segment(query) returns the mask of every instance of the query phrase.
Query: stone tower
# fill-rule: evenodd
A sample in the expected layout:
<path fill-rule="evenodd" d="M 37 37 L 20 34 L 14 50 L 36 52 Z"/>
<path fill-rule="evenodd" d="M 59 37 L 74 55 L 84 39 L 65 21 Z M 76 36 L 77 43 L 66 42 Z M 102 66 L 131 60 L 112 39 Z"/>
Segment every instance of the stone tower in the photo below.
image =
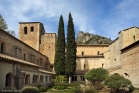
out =
<path fill-rule="evenodd" d="M 48 57 L 49 61 L 51 64 L 52 66 L 54 63 L 55 50 L 56 38 L 56 33 L 45 33 L 45 30 L 43 24 L 39 22 L 20 22 L 19 25 L 19 39 L 30 46 L 38 51 Z"/>
<path fill-rule="evenodd" d="M 51 64 L 53 65 L 54 63 L 55 50 L 56 38 L 56 33 L 45 33 L 43 36 L 42 34 L 40 48 L 40 52 L 48 57 Z"/>
<path fill-rule="evenodd" d="M 38 22 L 20 22 L 19 25 L 19 40 L 20 40 L 27 44 L 38 51 L 39 51 L 39 46 L 41 42 L 41 36 L 44 35 L 45 31 L 42 23 Z"/>

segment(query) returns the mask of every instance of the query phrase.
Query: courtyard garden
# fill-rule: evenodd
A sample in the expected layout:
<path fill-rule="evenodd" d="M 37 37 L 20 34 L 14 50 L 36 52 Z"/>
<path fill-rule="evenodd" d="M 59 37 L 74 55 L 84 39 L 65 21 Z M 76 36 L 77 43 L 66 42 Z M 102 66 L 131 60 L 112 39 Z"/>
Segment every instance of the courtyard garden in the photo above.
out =
<path fill-rule="evenodd" d="M 38 88 L 38 91 L 40 92 L 36 92 L 37 93 L 41 92 L 48 93 L 139 93 L 139 90 L 133 87 L 135 86 L 132 86 L 132 82 L 131 81 L 116 73 L 112 75 L 108 75 L 110 74 L 105 69 L 101 68 L 96 68 L 98 69 L 93 69 L 88 72 L 85 74 L 85 78 L 87 81 L 88 82 L 80 83 L 68 83 L 68 81 L 66 77 L 62 75 L 57 75 L 53 81 L 53 85 L 46 88 L 46 87 L 40 85 Z M 21 92 L 24 93 L 32 93 L 32 92 Z M 34 92 L 33 92 L 34 93 L 36 93 Z"/>

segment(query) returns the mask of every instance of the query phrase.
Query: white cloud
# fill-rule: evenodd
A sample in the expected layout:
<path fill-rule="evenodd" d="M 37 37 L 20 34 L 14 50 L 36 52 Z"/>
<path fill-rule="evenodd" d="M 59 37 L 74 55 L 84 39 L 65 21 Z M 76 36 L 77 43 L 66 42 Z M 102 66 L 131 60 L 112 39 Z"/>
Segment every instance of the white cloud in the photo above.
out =
<path fill-rule="evenodd" d="M 87 26 L 88 21 L 84 14 L 81 12 L 80 12 L 82 8 L 81 9 L 80 2 L 81 1 L 76 1 L 54 0 L 56 1 L 48 0 L 23 0 L 17 1 L 7 0 L 8 4 L 7 11 L 1 11 L 6 15 L 5 18 L 7 23 L 9 27 L 9 29 L 12 29 L 16 31 L 18 30 L 18 27 L 16 27 L 18 23 L 18 22 L 27 21 L 36 21 L 35 19 L 40 17 L 41 18 L 47 20 L 51 20 L 57 22 L 58 22 L 60 15 L 62 14 L 64 18 L 65 23 L 67 23 L 68 19 L 68 13 L 71 12 L 73 17 L 74 24 L 78 27 L 75 27 L 80 29 L 78 30 L 89 31 L 90 31 L 94 28 L 91 28 L 88 24 Z M 45 22 L 47 23 L 44 23 L 45 28 L 51 32 L 54 29 L 52 28 L 57 28 L 57 26 L 49 27 L 48 26 L 49 23 Z M 4 6 L 3 6 L 1 10 L 4 10 Z M 27 13 L 28 15 L 25 14 Z M 94 30 L 93 31 L 94 33 Z"/>

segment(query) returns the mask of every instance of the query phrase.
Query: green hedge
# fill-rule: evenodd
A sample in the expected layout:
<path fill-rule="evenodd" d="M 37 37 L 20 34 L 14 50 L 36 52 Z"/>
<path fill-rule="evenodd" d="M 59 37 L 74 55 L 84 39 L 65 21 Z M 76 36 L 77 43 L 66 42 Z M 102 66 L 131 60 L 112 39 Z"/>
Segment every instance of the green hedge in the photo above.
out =
<path fill-rule="evenodd" d="M 67 89 L 69 87 L 65 86 L 55 86 L 52 88 L 59 90 Z"/>
<path fill-rule="evenodd" d="M 38 88 L 40 92 L 45 92 L 47 88 L 45 86 L 41 86 Z"/>
<path fill-rule="evenodd" d="M 23 92 L 21 93 L 40 93 L 37 87 L 30 86 L 27 86 L 23 87 L 21 91 Z"/>
<path fill-rule="evenodd" d="M 4 87 L 6 88 L 2 89 L 3 93 L 15 93 L 17 92 L 13 90 L 16 90 L 16 88 L 11 86 L 7 86 L 9 87 Z"/>
<path fill-rule="evenodd" d="M 54 83 L 54 86 L 62 86 L 73 87 L 80 86 L 80 84 L 78 83 Z"/>

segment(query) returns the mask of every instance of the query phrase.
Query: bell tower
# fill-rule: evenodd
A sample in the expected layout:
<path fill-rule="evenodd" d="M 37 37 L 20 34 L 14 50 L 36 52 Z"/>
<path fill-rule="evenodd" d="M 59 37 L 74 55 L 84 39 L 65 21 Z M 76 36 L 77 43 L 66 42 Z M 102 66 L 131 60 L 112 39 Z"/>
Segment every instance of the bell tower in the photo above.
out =
<path fill-rule="evenodd" d="M 27 44 L 38 51 L 39 51 L 39 46 L 41 42 L 41 36 L 44 35 L 45 31 L 42 23 L 38 22 L 20 22 L 19 25 L 19 38 L 18 36 L 19 40 L 20 40 Z"/>

